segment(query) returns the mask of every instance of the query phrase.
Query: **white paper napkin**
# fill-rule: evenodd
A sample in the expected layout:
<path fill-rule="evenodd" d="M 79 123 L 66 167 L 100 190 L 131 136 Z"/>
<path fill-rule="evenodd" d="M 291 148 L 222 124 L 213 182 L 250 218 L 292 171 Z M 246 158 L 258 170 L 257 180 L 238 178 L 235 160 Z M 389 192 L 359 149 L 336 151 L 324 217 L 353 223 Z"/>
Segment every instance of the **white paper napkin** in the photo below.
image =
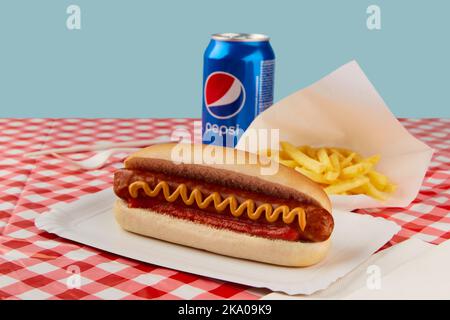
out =
<path fill-rule="evenodd" d="M 381 160 L 377 167 L 379 171 L 385 174 L 398 186 L 398 190 L 389 200 L 381 202 L 364 195 L 342 196 L 331 196 L 335 208 L 350 210 L 361 208 L 384 207 L 396 206 L 401 207 L 407 206 L 416 197 L 429 164 L 433 150 L 409 134 L 391 112 L 356 62 L 352 61 L 328 75 L 314 84 L 291 95 L 275 104 L 257 117 L 250 125 L 249 129 L 280 129 L 280 139 L 288 141 L 296 145 L 333 146 L 350 148 L 366 156 L 381 154 Z M 250 131 L 247 130 L 236 147 L 240 149 L 246 148 L 243 142 Z"/>
<path fill-rule="evenodd" d="M 402 265 L 381 279 L 381 285 L 379 290 L 370 290 L 365 286 L 347 296 L 346 299 L 450 299 L 450 240 L 437 246 L 433 246 L 414 259 Z"/>
<path fill-rule="evenodd" d="M 291 296 L 275 292 L 262 297 L 267 300 L 290 299 L 427 299 L 450 298 L 450 275 L 448 271 L 450 267 L 450 240 L 438 246 L 429 244 L 418 239 L 410 239 L 373 255 L 370 259 L 326 289 L 308 296 L 302 295 Z M 379 287 L 367 285 L 374 282 L 369 278 L 375 276 L 374 269 L 380 275 Z"/>

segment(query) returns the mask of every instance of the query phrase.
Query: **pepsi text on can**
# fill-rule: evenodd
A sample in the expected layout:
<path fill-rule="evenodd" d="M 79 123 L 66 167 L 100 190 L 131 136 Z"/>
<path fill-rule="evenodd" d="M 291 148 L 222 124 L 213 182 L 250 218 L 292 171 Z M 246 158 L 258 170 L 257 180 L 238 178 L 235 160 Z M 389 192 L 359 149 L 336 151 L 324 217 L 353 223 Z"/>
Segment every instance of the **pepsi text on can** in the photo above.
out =
<path fill-rule="evenodd" d="M 211 144 L 230 147 L 235 147 L 240 137 L 257 115 L 272 105 L 273 101 L 274 78 L 275 56 L 267 36 L 259 34 L 223 33 L 221 34 L 214 34 L 204 54 L 203 93 L 202 122 L 202 139 L 204 144 Z"/>

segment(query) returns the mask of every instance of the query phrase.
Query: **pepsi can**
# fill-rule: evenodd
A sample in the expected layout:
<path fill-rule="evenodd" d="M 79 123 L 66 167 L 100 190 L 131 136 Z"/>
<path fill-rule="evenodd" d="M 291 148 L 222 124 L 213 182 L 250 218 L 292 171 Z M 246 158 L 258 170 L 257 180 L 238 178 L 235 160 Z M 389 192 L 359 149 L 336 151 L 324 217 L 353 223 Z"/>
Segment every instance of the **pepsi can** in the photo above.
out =
<path fill-rule="evenodd" d="M 267 36 L 259 34 L 229 33 L 214 34 L 204 54 L 202 125 L 203 143 L 232 147 L 236 145 L 240 137 L 257 115 L 272 105 L 273 99 L 275 56 Z"/>

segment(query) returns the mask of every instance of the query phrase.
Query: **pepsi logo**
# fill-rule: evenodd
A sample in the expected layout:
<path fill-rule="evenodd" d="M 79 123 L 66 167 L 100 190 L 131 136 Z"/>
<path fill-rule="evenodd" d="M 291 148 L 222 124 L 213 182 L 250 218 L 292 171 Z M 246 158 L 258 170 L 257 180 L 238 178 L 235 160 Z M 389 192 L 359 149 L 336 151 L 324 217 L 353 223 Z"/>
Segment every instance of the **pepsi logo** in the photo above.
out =
<path fill-rule="evenodd" d="M 209 75 L 205 82 L 204 95 L 205 104 L 208 111 L 213 117 L 220 119 L 227 119 L 237 115 L 244 105 L 246 96 L 245 94 L 245 90 L 240 80 L 231 74 L 224 72 L 214 72 Z"/>

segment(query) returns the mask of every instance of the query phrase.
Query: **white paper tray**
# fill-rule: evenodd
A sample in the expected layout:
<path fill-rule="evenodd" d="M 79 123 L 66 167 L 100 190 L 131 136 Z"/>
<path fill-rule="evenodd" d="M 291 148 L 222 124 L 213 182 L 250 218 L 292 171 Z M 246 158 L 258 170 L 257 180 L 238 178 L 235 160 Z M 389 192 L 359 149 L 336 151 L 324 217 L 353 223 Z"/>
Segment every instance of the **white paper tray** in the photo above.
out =
<path fill-rule="evenodd" d="M 349 272 L 370 257 L 374 252 L 388 241 L 401 228 L 395 223 L 379 218 L 342 211 L 334 210 L 335 228 L 332 236 L 333 244 L 328 257 L 317 265 L 306 268 L 296 268 L 282 267 L 227 257 L 207 252 L 136 235 L 123 230 L 116 224 L 112 211 L 112 205 L 115 197 L 112 190 L 108 189 L 95 194 L 84 196 L 79 200 L 70 204 L 58 204 L 50 211 L 39 216 L 35 223 L 38 228 L 71 240 L 123 256 L 153 264 L 182 271 L 232 282 L 284 292 L 288 294 L 310 294 L 326 288 L 332 283 Z"/>

